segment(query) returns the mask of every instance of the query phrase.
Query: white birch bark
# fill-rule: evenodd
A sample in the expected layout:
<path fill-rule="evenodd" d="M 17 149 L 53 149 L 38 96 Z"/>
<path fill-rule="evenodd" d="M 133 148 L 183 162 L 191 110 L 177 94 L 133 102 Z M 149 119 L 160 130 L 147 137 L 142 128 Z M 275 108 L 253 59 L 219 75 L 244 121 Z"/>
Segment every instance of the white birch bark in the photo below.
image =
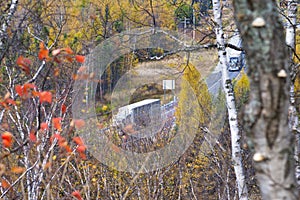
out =
<path fill-rule="evenodd" d="M 237 113 L 235 105 L 235 101 L 231 81 L 228 75 L 227 66 L 227 61 L 225 48 L 223 28 L 222 25 L 222 16 L 221 9 L 220 0 L 212 0 L 213 4 L 213 10 L 215 25 L 215 30 L 217 41 L 218 53 L 219 57 L 219 61 L 222 68 L 222 83 L 224 91 L 225 91 L 229 122 L 231 135 L 232 153 L 232 159 L 235 173 L 236 177 L 236 181 L 239 198 L 240 200 L 244 200 L 248 199 L 248 192 L 246 184 L 241 152 L 242 152 L 240 141 L 241 137 L 239 131 L 237 117 Z"/>
<path fill-rule="evenodd" d="M 253 157 L 254 165 L 256 169 L 256 176 L 260 190 L 262 199 L 285 199 L 294 200 L 299 199 L 299 190 L 296 185 L 294 170 L 294 160 L 290 158 L 293 152 L 293 145 L 292 136 L 289 131 L 288 123 L 289 90 L 290 84 L 288 55 L 283 28 L 281 24 L 276 1 L 272 0 L 234 0 L 233 3 L 235 12 L 234 13 L 237 26 L 241 34 L 243 41 L 243 46 L 247 54 L 247 63 L 251 89 L 249 97 L 249 101 L 245 108 L 244 115 L 244 126 L 253 145 L 255 153 Z"/>
<path fill-rule="evenodd" d="M 300 175 L 299 170 L 297 170 L 300 166 L 299 167 L 299 162 L 300 144 L 299 146 L 300 138 L 300 132 L 298 128 L 299 124 L 297 112 L 295 106 L 295 101 L 294 84 L 296 76 L 296 73 L 295 64 L 293 61 L 293 56 L 295 48 L 296 25 L 297 19 L 297 1 L 295 0 L 287 0 L 287 18 L 286 37 L 285 39 L 288 46 L 290 50 L 289 51 L 289 59 L 291 70 L 291 74 L 290 95 L 289 120 L 289 127 L 291 134 L 295 134 L 295 158 L 297 162 L 296 168 L 296 171 L 295 171 L 298 184 L 300 183 L 299 179 Z"/>
<path fill-rule="evenodd" d="M 0 50 L 4 49 L 4 40 L 6 35 L 7 29 L 7 28 L 10 24 L 12 18 L 17 8 L 18 0 L 11 0 L 11 2 L 8 13 L 7 12 L 7 16 L 5 16 L 5 19 L 2 25 L 1 24 L 0 35 Z"/>

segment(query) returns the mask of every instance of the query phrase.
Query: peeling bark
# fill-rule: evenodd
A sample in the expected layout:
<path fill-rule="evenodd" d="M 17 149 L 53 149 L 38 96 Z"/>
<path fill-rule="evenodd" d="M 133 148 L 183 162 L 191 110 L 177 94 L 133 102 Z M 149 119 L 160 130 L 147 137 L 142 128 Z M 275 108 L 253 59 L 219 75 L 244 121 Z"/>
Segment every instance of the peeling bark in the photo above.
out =
<path fill-rule="evenodd" d="M 18 2 L 18 0 L 11 0 L 10 6 L 7 14 L 4 18 L 4 21 L 2 25 L 1 23 L 0 36 L 0 50 L 2 51 L 4 48 L 4 41 L 5 43 L 7 29 L 11 22 L 13 16 L 16 11 Z"/>
<path fill-rule="evenodd" d="M 294 0 L 288 0 L 287 3 L 287 22 L 286 33 L 285 37 L 286 43 L 289 49 L 289 62 L 291 72 L 290 75 L 291 79 L 290 88 L 290 97 L 289 118 L 289 127 L 291 134 L 295 134 L 295 158 L 297 163 L 296 165 L 296 169 L 300 167 L 299 165 L 300 141 L 300 130 L 298 129 L 299 123 L 299 121 L 297 113 L 295 106 L 295 100 L 294 85 L 297 73 L 297 68 L 294 62 L 293 63 L 293 58 L 295 50 L 296 45 L 295 44 L 296 33 L 297 11 L 297 2 Z M 295 173 L 297 180 L 298 178 L 299 180 L 300 176 L 299 170 L 297 171 L 297 169 Z M 299 185 L 299 181 L 298 179 L 298 183 Z"/>
<path fill-rule="evenodd" d="M 246 183 L 245 178 L 244 169 L 242 159 L 242 151 L 240 143 L 241 137 L 239 130 L 237 117 L 237 113 L 235 104 L 234 93 L 231 81 L 228 75 L 227 65 L 227 61 L 225 47 L 224 37 L 222 23 L 222 16 L 221 9 L 220 0 L 213 0 L 213 8 L 214 20 L 216 24 L 215 29 L 217 40 L 217 44 L 219 59 L 220 64 L 222 68 L 222 83 L 226 98 L 226 104 L 228 112 L 228 116 L 231 136 L 232 156 L 233 165 L 236 178 L 237 187 L 239 198 L 240 200 L 244 200 L 248 199 L 248 192 Z"/>
<path fill-rule="evenodd" d="M 246 130 L 254 145 L 255 152 L 254 157 L 256 172 L 256 176 L 259 183 L 260 189 L 263 199 L 297 199 L 298 195 L 294 174 L 293 145 L 293 136 L 289 133 L 288 120 L 289 94 L 290 84 L 288 54 L 288 50 L 285 43 L 284 29 L 277 11 L 276 2 L 272 0 L 234 0 L 235 17 L 243 42 L 243 46 L 247 54 L 248 72 L 250 80 L 250 99 L 245 111 L 244 117 Z M 257 23 L 259 18 L 260 23 Z"/>

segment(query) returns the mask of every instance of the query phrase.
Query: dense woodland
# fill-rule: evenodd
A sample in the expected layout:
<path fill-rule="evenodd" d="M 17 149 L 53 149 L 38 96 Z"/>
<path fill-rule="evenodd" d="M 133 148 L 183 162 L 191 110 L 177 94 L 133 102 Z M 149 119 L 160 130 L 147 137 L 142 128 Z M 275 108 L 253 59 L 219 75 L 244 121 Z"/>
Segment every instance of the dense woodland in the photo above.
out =
<path fill-rule="evenodd" d="M 298 119 L 300 108 L 300 76 L 298 72 L 300 60 L 300 40 L 299 27 L 299 2 L 295 0 L 274 1 L 270 0 L 159 0 L 35 0 L 7 0 L 0 3 L 0 199 L 6 200 L 19 199 L 37 200 L 44 199 L 150 199 L 228 199 L 299 199 L 298 192 L 300 180 L 300 132 Z M 148 171 L 141 168 L 138 172 L 113 168 L 119 163 L 105 164 L 94 154 L 89 142 L 83 135 L 94 123 L 103 136 L 93 136 L 93 140 L 100 140 L 104 136 L 113 143 L 108 153 L 117 156 L 124 150 L 140 153 L 152 152 L 166 146 L 179 134 L 193 136 L 185 151 L 167 165 Z M 173 115 L 162 121 L 162 128 L 149 138 L 136 138 L 137 128 L 130 124 L 121 128 L 113 126 L 113 117 L 119 106 L 126 106 L 118 101 L 126 96 L 128 104 L 151 98 L 160 99 L 163 105 L 174 99 L 174 91 L 163 89 L 162 79 L 176 79 L 176 99 Z M 134 41 L 129 51 L 120 55 L 107 65 L 100 78 L 90 69 L 98 62 L 89 62 L 96 49 L 107 41 L 119 42 L 118 37 L 125 32 L 133 35 L 143 30 L 170 30 L 169 34 L 181 45 L 171 51 L 160 46 L 159 42 L 152 40 L 159 45 L 149 49 L 145 38 L 145 48 L 136 48 Z M 74 109 L 77 89 L 74 85 L 77 81 L 93 82 L 94 100 L 84 111 L 95 110 L 97 122 L 75 116 Z M 226 47 L 245 52 L 247 66 L 231 81 L 229 77 Z M 217 65 L 221 68 L 220 89 L 214 94 L 210 93 L 206 81 Z M 243 46 L 229 45 L 229 39 L 239 31 Z M 130 87 L 137 85 L 134 91 L 126 90 L 128 77 L 133 80 Z M 82 102 L 91 101 L 83 96 Z M 148 119 L 142 119 L 146 125 Z"/>

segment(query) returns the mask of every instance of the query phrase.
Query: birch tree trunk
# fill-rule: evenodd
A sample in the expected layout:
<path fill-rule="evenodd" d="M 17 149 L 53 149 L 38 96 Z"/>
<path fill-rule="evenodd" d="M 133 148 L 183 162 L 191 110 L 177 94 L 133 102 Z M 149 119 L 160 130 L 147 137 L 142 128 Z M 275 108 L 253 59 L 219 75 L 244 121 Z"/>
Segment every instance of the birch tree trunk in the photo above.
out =
<path fill-rule="evenodd" d="M 288 121 L 289 93 L 290 84 L 288 51 L 284 39 L 284 30 L 276 6 L 276 1 L 272 0 L 234 0 L 235 17 L 243 42 L 243 46 L 247 55 L 248 73 L 250 80 L 250 99 L 248 105 L 246 106 L 244 118 L 245 122 L 244 126 L 253 142 L 255 153 L 252 159 L 255 161 L 256 175 L 263 199 L 285 199 L 294 200 L 298 199 L 298 193 L 294 174 L 293 143 L 292 136 L 289 132 Z"/>
<path fill-rule="evenodd" d="M 3 51 L 4 49 L 4 44 L 6 36 L 7 28 L 10 24 L 12 18 L 17 8 L 18 0 L 11 0 L 10 6 L 9 7 L 8 12 L 6 16 L 4 16 L 4 20 L 2 24 L 1 23 L 0 36 L 0 51 Z"/>
<path fill-rule="evenodd" d="M 299 164 L 299 158 L 300 148 L 299 144 L 300 136 L 300 132 L 298 128 L 298 124 L 299 125 L 297 112 L 295 106 L 295 98 L 294 87 L 295 79 L 297 74 L 297 70 L 294 62 L 293 61 L 293 57 L 295 49 L 296 21 L 297 23 L 297 4 L 296 0 L 288 0 L 287 3 L 287 16 L 288 22 L 287 20 L 286 35 L 286 44 L 288 45 L 289 51 L 289 61 L 291 73 L 290 72 L 291 77 L 290 90 L 290 97 L 289 118 L 289 126 L 291 134 L 295 134 L 295 158 L 297 163 L 296 165 L 296 169 L 300 167 Z M 296 178 L 300 177 L 300 175 L 299 170 L 296 170 Z"/>
<path fill-rule="evenodd" d="M 240 143 L 241 137 L 239 131 L 238 123 L 237 118 L 237 113 L 235 105 L 235 101 L 234 97 L 232 84 L 230 79 L 228 75 L 227 66 L 227 61 L 225 47 L 224 37 L 222 23 L 222 16 L 221 9 L 220 0 L 213 0 L 213 8 L 214 20 L 216 24 L 215 27 L 215 31 L 217 39 L 217 44 L 219 59 L 220 64 L 222 68 L 222 83 L 224 91 L 225 91 L 229 122 L 231 135 L 232 153 L 232 157 L 233 165 L 236 177 L 237 188 L 239 197 L 239 199 L 243 200 L 248 199 L 248 192 L 246 184 L 244 170 L 242 160 L 242 151 Z"/>

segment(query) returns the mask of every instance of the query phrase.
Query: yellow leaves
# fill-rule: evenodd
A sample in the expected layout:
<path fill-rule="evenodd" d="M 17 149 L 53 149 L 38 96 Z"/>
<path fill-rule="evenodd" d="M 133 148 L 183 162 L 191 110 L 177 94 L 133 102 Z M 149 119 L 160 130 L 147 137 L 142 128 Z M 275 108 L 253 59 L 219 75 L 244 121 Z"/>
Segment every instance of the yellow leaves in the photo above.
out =
<path fill-rule="evenodd" d="M 296 45 L 296 49 L 295 52 L 296 50 L 295 54 L 298 55 L 299 58 L 300 52 L 300 38 L 299 34 L 300 36 L 299 32 L 298 34 L 295 35 L 297 35 L 296 38 L 297 38 L 296 41 L 297 41 Z M 296 63 L 300 63 L 300 61 L 295 55 L 294 57 L 294 62 Z"/>
<path fill-rule="evenodd" d="M 107 111 L 108 107 L 107 105 L 103 105 L 102 108 L 102 109 L 104 112 Z"/>
<path fill-rule="evenodd" d="M 211 98 L 207 86 L 203 80 L 201 80 L 201 75 L 197 69 L 191 64 L 187 65 L 182 65 L 180 70 L 184 70 L 181 85 L 181 90 L 179 94 L 179 98 L 178 109 L 176 109 L 176 116 L 178 120 L 183 119 L 182 117 L 190 108 L 194 108 L 189 112 L 193 112 L 197 119 L 193 118 L 190 118 L 188 123 L 205 123 L 209 120 L 208 116 L 211 112 L 212 108 L 211 107 Z M 199 101 L 195 101 L 194 97 Z M 198 120 L 196 121 L 193 122 L 192 120 Z"/>
<path fill-rule="evenodd" d="M 297 30 L 298 34 L 296 34 L 296 53 L 294 54 L 300 55 L 300 37 L 299 30 L 298 32 Z M 295 93 L 299 93 L 300 91 L 300 79 L 299 75 L 297 75 L 294 86 L 295 88 Z M 294 57 L 294 62 L 296 63 L 300 63 L 300 59 L 299 61 L 298 59 L 295 55 Z"/>
<path fill-rule="evenodd" d="M 243 70 L 241 73 L 241 76 L 239 80 L 238 79 L 234 87 L 235 96 L 238 101 L 240 99 L 246 96 L 250 89 L 250 84 L 249 79 Z"/>

